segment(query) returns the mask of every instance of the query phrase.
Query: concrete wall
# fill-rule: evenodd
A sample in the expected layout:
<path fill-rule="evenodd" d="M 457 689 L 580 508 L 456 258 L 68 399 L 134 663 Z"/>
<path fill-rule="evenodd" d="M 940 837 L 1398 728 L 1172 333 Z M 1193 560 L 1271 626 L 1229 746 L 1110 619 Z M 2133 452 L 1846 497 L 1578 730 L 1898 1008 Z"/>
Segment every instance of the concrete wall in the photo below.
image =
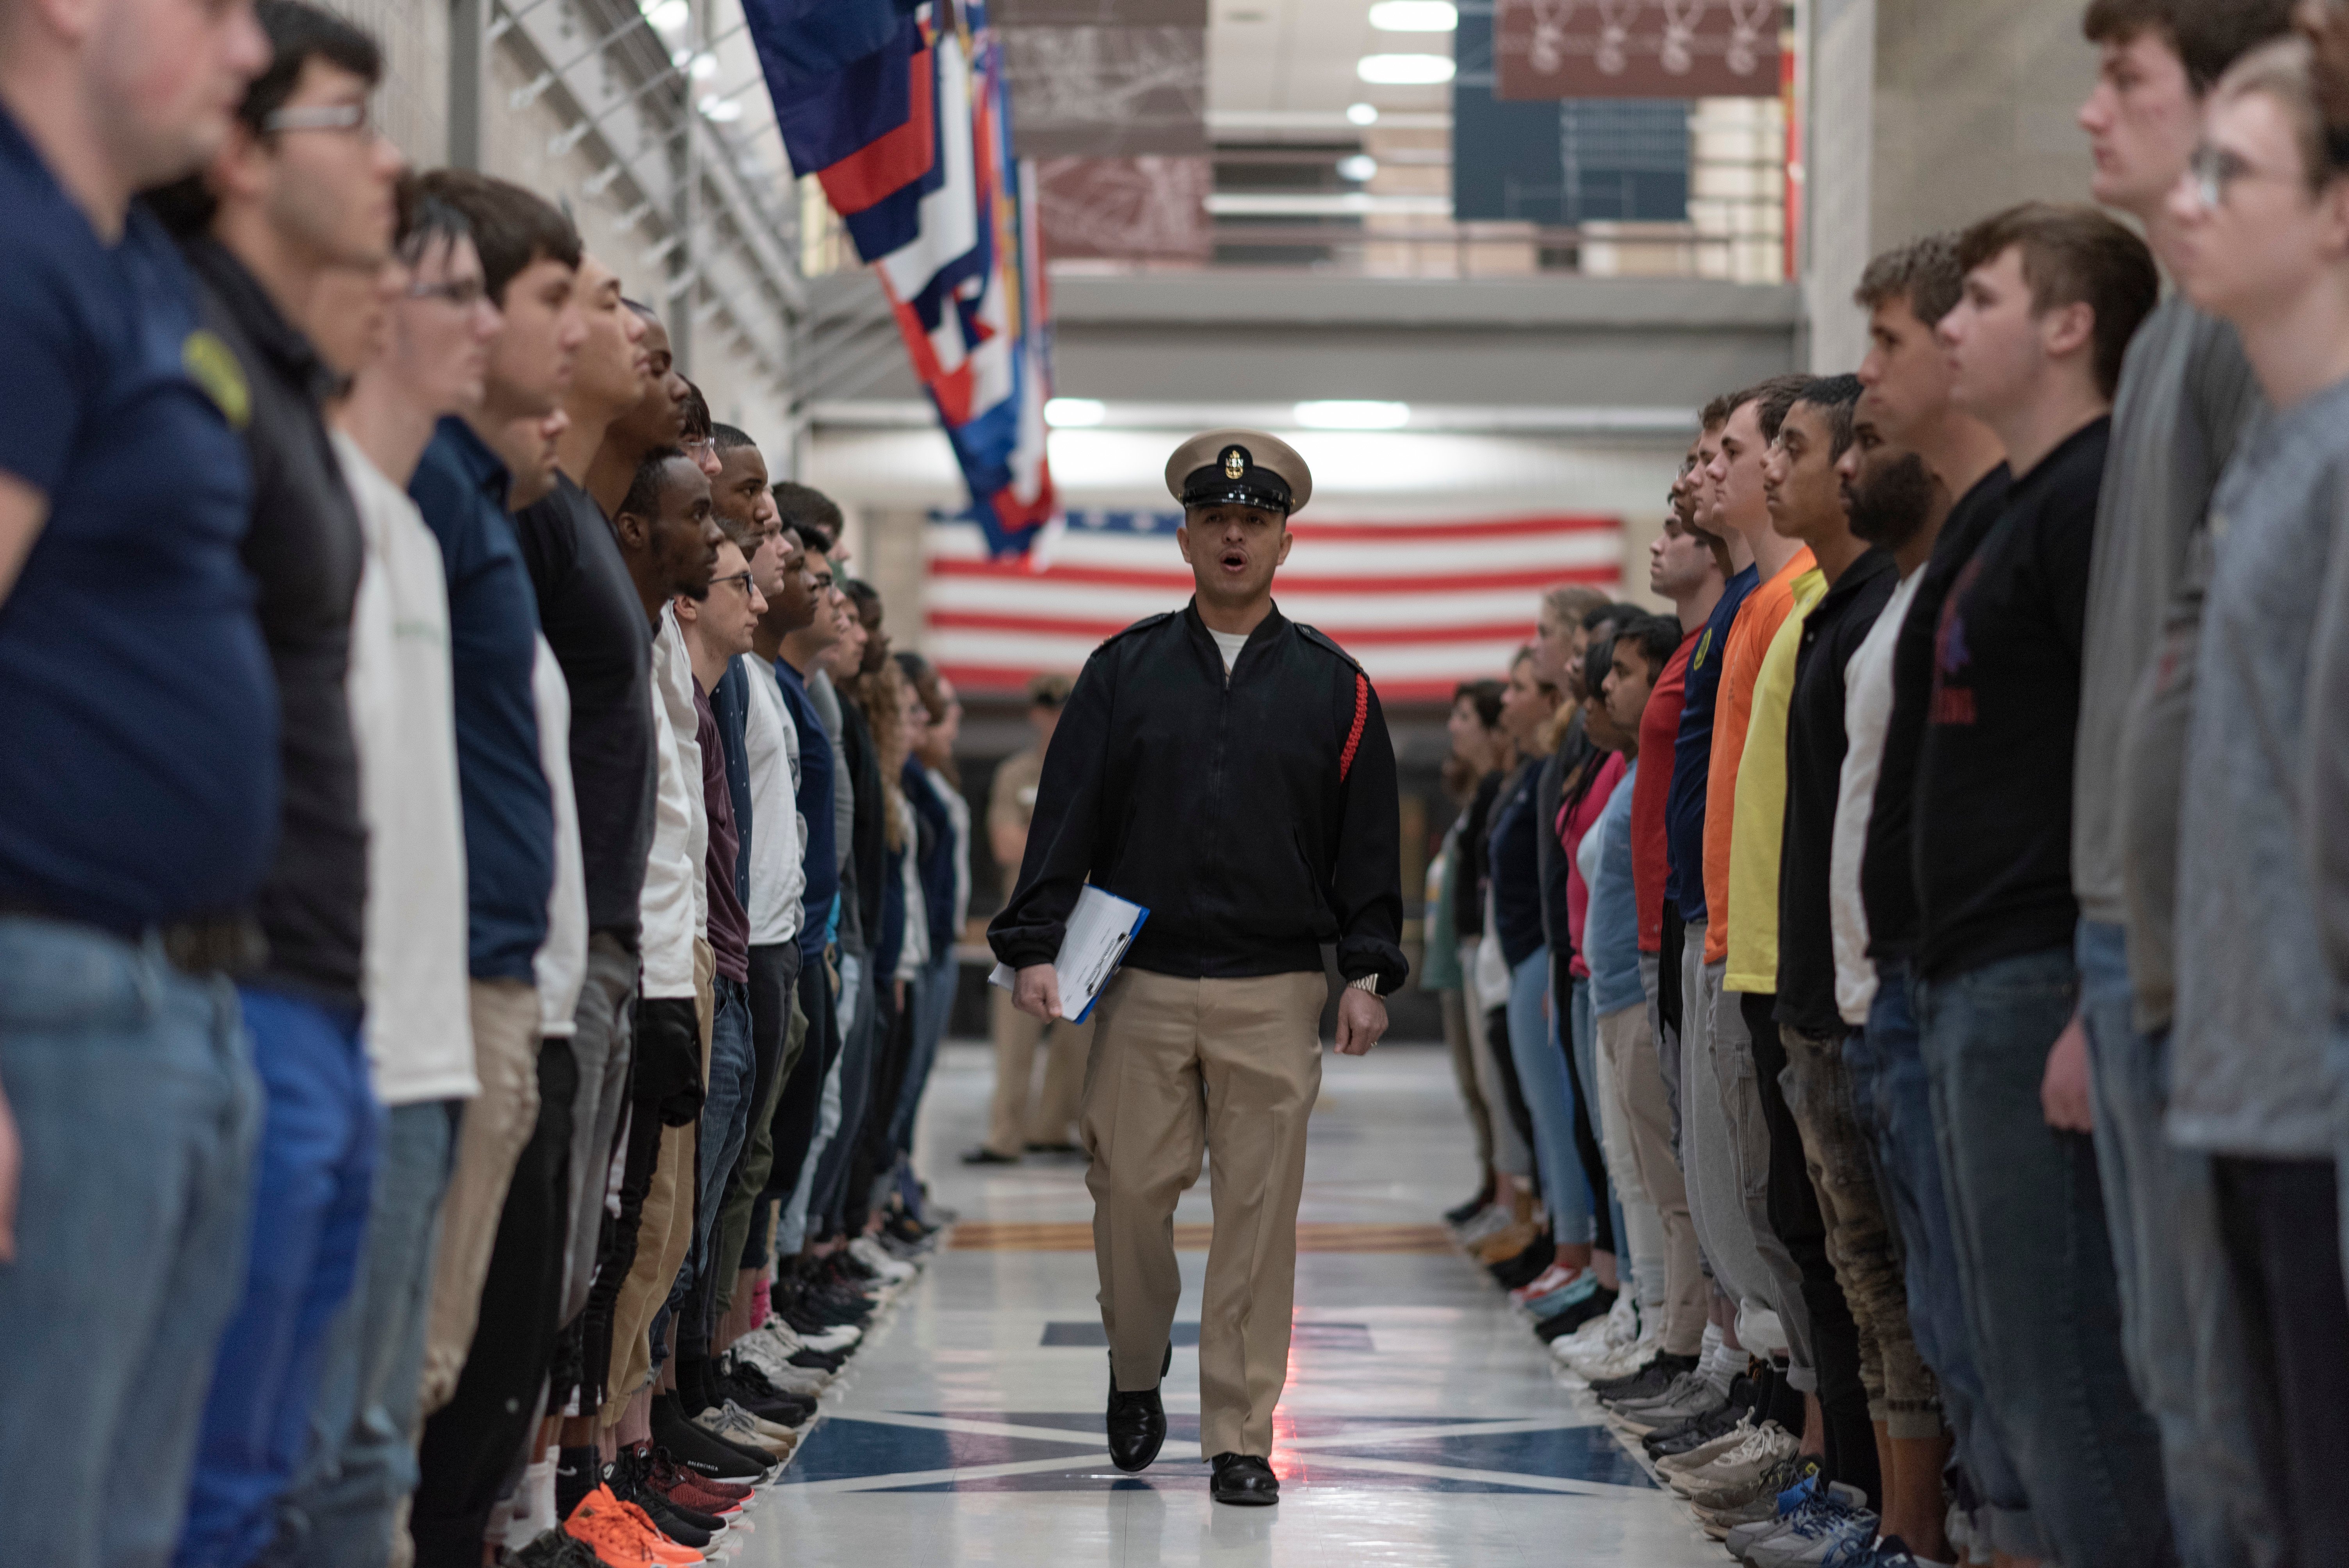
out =
<path fill-rule="evenodd" d="M 2079 0 L 1874 0 L 1876 41 L 1875 131 L 1871 178 L 1872 243 L 1878 248 L 1963 223 L 2016 201 L 2031 198 L 2086 201 L 2091 160 L 2073 116 L 2094 81 L 2095 53 L 2081 36 Z"/>

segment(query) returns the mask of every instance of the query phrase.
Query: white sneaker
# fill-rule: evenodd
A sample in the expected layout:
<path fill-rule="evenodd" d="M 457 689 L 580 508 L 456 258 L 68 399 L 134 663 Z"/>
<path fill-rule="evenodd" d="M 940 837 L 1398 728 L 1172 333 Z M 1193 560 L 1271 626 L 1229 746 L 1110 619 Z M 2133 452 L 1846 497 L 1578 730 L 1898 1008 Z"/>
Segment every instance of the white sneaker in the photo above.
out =
<path fill-rule="evenodd" d="M 1609 1355 L 1639 1340 L 1641 1334 L 1639 1309 L 1630 1292 L 1621 1292 L 1608 1314 L 1589 1321 L 1553 1344 L 1553 1354 L 1569 1357 Z M 1560 1345 L 1568 1347 L 1562 1352 L 1556 1347 Z"/>
<path fill-rule="evenodd" d="M 919 1272 L 915 1266 L 893 1257 L 870 1236 L 860 1236 L 847 1248 L 851 1254 L 884 1280 L 893 1284 L 901 1284 L 912 1279 Z"/>
<path fill-rule="evenodd" d="M 1709 1466 L 1714 1460 L 1740 1449 L 1752 1437 L 1755 1429 L 1749 1413 L 1731 1430 L 1694 1449 L 1660 1457 L 1656 1461 L 1658 1470 L 1668 1475 L 1675 1475 Z"/>
<path fill-rule="evenodd" d="M 1506 1228 L 1513 1222 L 1514 1216 L 1508 1208 L 1497 1205 L 1489 1205 L 1455 1232 L 1456 1238 L 1463 1247 L 1470 1247 Z"/>
<path fill-rule="evenodd" d="M 731 1354 L 746 1365 L 757 1369 L 771 1385 L 784 1392 L 819 1398 L 832 1382 L 831 1376 L 817 1368 L 796 1366 L 772 1342 L 747 1336 L 731 1347 Z"/>
<path fill-rule="evenodd" d="M 1692 1497 L 1702 1491 L 1755 1482 L 1775 1464 L 1798 1449 L 1800 1440 L 1773 1422 L 1766 1421 L 1758 1427 L 1746 1427 L 1743 1439 L 1735 1448 L 1712 1455 L 1699 1464 L 1682 1466 L 1668 1476 L 1668 1484 L 1684 1496 Z"/>
<path fill-rule="evenodd" d="M 1662 1332 L 1660 1323 L 1628 1344 L 1610 1346 L 1604 1343 L 1589 1346 L 1567 1346 L 1563 1350 L 1552 1347 L 1561 1367 L 1592 1383 L 1627 1375 L 1647 1362 L 1661 1349 Z"/>

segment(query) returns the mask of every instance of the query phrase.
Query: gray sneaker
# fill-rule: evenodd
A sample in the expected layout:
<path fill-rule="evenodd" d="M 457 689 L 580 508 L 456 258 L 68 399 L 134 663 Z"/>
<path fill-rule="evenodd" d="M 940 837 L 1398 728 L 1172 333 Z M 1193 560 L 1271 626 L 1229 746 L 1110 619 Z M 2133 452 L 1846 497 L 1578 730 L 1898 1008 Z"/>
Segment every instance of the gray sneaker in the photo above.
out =
<path fill-rule="evenodd" d="M 1728 1406 L 1727 1387 L 1700 1378 L 1676 1399 L 1666 1400 L 1634 1412 L 1619 1414 L 1619 1423 L 1628 1431 L 1637 1436 L 1675 1426 Z"/>
<path fill-rule="evenodd" d="M 1878 1517 L 1866 1509 L 1864 1493 L 1844 1483 L 1832 1483 L 1823 1496 L 1816 1493 L 1803 1507 L 1788 1517 L 1785 1529 L 1751 1546 L 1746 1558 L 1750 1568 L 1814 1568 L 1854 1541 L 1863 1545 L 1874 1539 Z"/>

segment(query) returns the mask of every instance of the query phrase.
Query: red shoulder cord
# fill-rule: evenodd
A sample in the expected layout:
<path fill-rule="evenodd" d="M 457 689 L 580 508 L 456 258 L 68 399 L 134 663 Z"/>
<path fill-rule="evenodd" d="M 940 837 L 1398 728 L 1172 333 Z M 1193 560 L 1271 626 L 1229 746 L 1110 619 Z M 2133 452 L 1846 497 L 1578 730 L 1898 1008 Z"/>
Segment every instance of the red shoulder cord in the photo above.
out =
<path fill-rule="evenodd" d="M 1341 754 L 1340 771 L 1340 784 L 1345 782 L 1360 746 L 1366 725 L 1369 692 L 1366 676 L 1358 670 L 1355 678 L 1355 708 L 1350 734 Z"/>

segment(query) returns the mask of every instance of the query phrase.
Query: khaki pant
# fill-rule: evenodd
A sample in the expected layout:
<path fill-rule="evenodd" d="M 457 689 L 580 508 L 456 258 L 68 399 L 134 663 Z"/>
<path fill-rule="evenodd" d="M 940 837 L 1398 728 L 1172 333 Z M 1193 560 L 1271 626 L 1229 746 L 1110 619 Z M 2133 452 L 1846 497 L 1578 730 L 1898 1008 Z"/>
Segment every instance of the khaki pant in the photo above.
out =
<path fill-rule="evenodd" d="M 1620 1108 L 1636 1177 L 1661 1220 L 1663 1233 L 1665 1308 L 1662 1343 L 1665 1353 L 1679 1356 L 1696 1355 L 1706 1325 L 1709 1296 L 1683 1175 L 1672 1147 L 1671 1114 L 1644 1006 L 1634 1006 L 1599 1016 L 1596 1021 L 1599 1045 Z"/>
<path fill-rule="evenodd" d="M 616 1302 L 610 1367 L 601 1424 L 616 1426 L 630 1398 L 650 1383 L 652 1365 L 649 1334 L 652 1322 L 667 1300 L 682 1269 L 693 1236 L 698 1162 L 698 1121 L 662 1130 L 652 1182 L 642 1207 L 635 1260 Z M 708 1081 L 714 1017 L 714 954 L 706 941 L 697 937 L 694 946 L 697 1008 L 703 1081 Z"/>
<path fill-rule="evenodd" d="M 1085 1077 L 1082 1117 L 1102 1315 L 1118 1387 L 1136 1391 L 1157 1385 L 1182 1286 L 1172 1229 L 1178 1197 L 1196 1181 L 1203 1152 L 1210 1152 L 1214 1226 L 1205 1280 L 1199 1353 L 1202 1451 L 1270 1455 L 1274 1411 L 1286 1383 L 1296 1263 L 1296 1218 L 1303 1183 L 1308 1121 L 1321 1081 L 1319 1017 L 1329 995 L 1323 975 L 1305 972 L 1239 980 L 1195 980 L 1129 969 L 1116 977 L 1096 1008 L 1097 1033 Z"/>
<path fill-rule="evenodd" d="M 1063 1020 L 1052 1023 L 1041 1097 L 1030 1107 L 1034 1054 L 1045 1032 L 1045 1022 L 1018 1010 L 1009 992 L 990 986 L 991 1029 L 996 1055 L 996 1078 L 987 1148 L 997 1154 L 1016 1159 L 1029 1143 L 1061 1144 L 1067 1142 L 1071 1125 L 1079 1119 L 1087 1062 L 1094 1035 L 1094 1016 L 1079 1025 Z"/>
<path fill-rule="evenodd" d="M 490 1260 L 515 1163 L 536 1127 L 539 1107 L 537 1073 L 540 1009 L 535 987 L 517 980 L 475 980 L 470 983 L 470 1017 L 480 1094 L 465 1106 L 441 1214 L 441 1233 L 434 1274 L 419 1420 L 432 1415 L 452 1398 L 472 1341 Z"/>

